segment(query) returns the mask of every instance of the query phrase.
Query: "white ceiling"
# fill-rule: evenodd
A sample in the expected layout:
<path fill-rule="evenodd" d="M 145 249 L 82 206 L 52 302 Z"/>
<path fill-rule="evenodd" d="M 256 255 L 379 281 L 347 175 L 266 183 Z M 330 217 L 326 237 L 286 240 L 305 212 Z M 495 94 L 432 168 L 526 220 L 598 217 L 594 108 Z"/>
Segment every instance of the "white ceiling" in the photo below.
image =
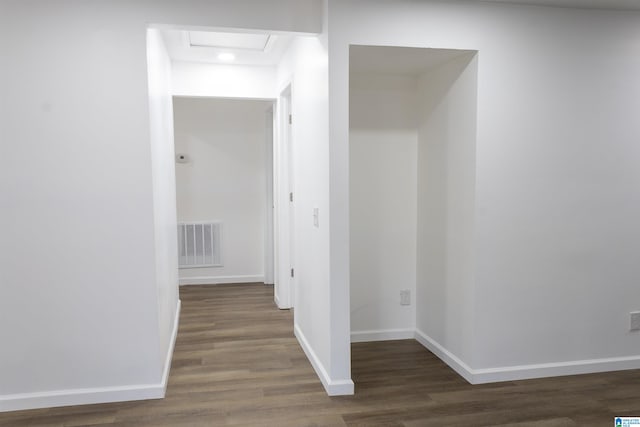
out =
<path fill-rule="evenodd" d="M 616 10 L 640 10 L 640 0 L 478 0 L 485 2 L 519 4 L 548 6 L 568 8 L 603 9 Z"/>
<path fill-rule="evenodd" d="M 170 58 L 175 61 L 210 63 L 220 63 L 242 65 L 273 66 L 277 64 L 291 40 L 292 36 L 280 34 L 250 33 L 235 33 L 239 37 L 233 37 L 234 33 L 204 32 L 200 31 L 192 32 L 184 30 L 163 30 L 162 33 Z M 233 53 L 236 58 L 233 62 L 222 61 L 217 57 L 221 53 Z M 266 40 L 266 48 L 256 48 L 254 44 L 264 46 Z M 205 46 L 205 45 L 213 44 L 217 46 Z"/>
<path fill-rule="evenodd" d="M 175 61 L 214 63 L 227 63 L 218 59 L 218 54 L 225 52 L 232 52 L 236 58 L 232 64 L 272 66 L 276 65 L 292 39 L 291 35 L 256 33 L 238 33 L 247 35 L 247 40 L 268 36 L 268 43 L 264 50 L 247 49 L 246 46 L 230 47 L 212 47 L 192 45 L 191 38 L 207 39 L 207 32 L 199 32 L 192 37 L 188 31 L 178 30 L 163 30 L 163 36 L 171 59 Z M 456 52 L 433 52 L 428 55 L 420 54 L 418 49 L 409 49 L 399 48 L 367 47 L 367 49 L 379 49 L 378 54 L 370 53 L 356 52 L 351 60 L 352 71 L 357 72 L 359 68 L 370 71 L 376 69 L 380 72 L 404 74 L 416 74 L 434 66 L 433 62 L 440 64 Z M 480 2 L 572 8 L 640 11 L 640 0 L 474 0 Z M 217 34 L 217 38 L 228 35 L 228 33 L 211 33 Z M 461 53 L 465 51 L 456 51 Z"/>
<path fill-rule="evenodd" d="M 429 70 L 460 56 L 473 53 L 473 51 L 465 50 L 439 49 L 371 46 L 350 46 L 350 73 L 374 73 L 408 75 L 421 75 Z"/>

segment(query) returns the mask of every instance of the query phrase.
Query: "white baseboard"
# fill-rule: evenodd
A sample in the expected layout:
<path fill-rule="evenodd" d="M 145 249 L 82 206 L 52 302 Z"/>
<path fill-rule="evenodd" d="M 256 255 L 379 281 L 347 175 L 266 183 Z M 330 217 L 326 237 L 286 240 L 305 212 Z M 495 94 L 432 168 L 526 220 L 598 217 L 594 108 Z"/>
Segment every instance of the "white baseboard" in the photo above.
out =
<path fill-rule="evenodd" d="M 221 284 L 251 283 L 257 282 L 258 283 L 264 283 L 264 275 L 237 275 L 235 276 L 210 276 L 188 277 L 179 278 L 179 286 L 188 285 L 198 285 Z"/>
<path fill-rule="evenodd" d="M 284 303 L 278 296 L 277 291 L 276 293 L 274 288 L 274 300 L 279 310 L 289 310 L 293 308 L 291 305 L 285 304 Z M 289 300 L 285 298 L 284 301 L 288 301 Z"/>
<path fill-rule="evenodd" d="M 139 385 L 116 387 L 105 387 L 86 389 L 71 389 L 37 393 L 28 393 L 0 396 L 0 412 L 3 412 L 78 405 L 106 403 L 137 400 L 158 399 L 164 397 L 164 390 L 161 384 L 153 384 L 149 385 Z"/>
<path fill-rule="evenodd" d="M 329 396 L 352 395 L 354 394 L 354 384 L 351 379 L 343 380 L 332 380 L 326 371 L 322 363 L 317 356 L 304 335 L 297 325 L 294 325 L 294 332 L 297 339 L 311 364 L 322 383 L 326 391 Z"/>
<path fill-rule="evenodd" d="M 607 372 L 635 369 L 640 369 L 640 356 L 594 359 L 538 364 L 512 366 L 495 368 L 473 369 L 434 340 L 417 329 L 415 335 L 416 340 L 437 356 L 463 377 L 471 384 L 479 384 L 561 376 Z"/>
<path fill-rule="evenodd" d="M 162 381 L 163 393 L 162 398 L 165 395 L 173 356 L 179 327 L 179 322 L 181 310 L 181 300 L 178 299 L 175 313 L 172 332 L 167 353 L 163 370 Z"/>
<path fill-rule="evenodd" d="M 280 301 L 276 292 L 274 292 L 274 301 L 279 310 L 280 309 L 284 309 L 286 308 L 282 307 Z"/>
<path fill-rule="evenodd" d="M 631 357 L 623 357 L 581 360 L 565 362 L 513 366 L 501 368 L 480 369 L 474 370 L 475 384 L 479 384 L 506 381 L 573 375 L 618 371 L 636 369 L 640 369 L 640 356 L 635 356 Z"/>
<path fill-rule="evenodd" d="M 474 372 L 472 368 L 456 356 L 420 330 L 416 329 L 415 332 L 415 339 L 426 348 L 448 365 L 471 384 L 475 384 Z"/>
<path fill-rule="evenodd" d="M 385 341 L 393 340 L 414 339 L 415 337 L 415 329 L 388 329 L 386 330 L 377 330 L 357 331 L 351 332 L 351 342 L 354 343 L 362 342 Z"/>
<path fill-rule="evenodd" d="M 175 342 L 177 335 L 181 302 L 178 300 L 171 339 L 166 358 L 161 382 L 157 384 L 146 384 L 138 385 L 59 390 L 46 392 L 16 394 L 0 396 L 0 412 L 4 412 L 44 408 L 129 401 L 155 399 L 162 399 L 165 395 Z"/>

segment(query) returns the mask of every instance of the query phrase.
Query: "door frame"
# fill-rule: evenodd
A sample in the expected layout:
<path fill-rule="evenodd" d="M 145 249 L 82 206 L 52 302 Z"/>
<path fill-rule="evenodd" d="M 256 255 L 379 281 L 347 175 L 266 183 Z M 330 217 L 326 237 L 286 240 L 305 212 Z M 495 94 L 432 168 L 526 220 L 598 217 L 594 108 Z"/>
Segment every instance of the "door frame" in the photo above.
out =
<path fill-rule="evenodd" d="M 275 119 L 277 131 L 274 147 L 274 161 L 275 213 L 274 217 L 275 223 L 275 280 L 274 299 L 279 309 L 289 309 L 295 307 L 295 271 L 294 267 L 295 213 L 293 128 L 290 118 L 292 114 L 292 95 L 291 82 L 280 93 L 277 103 L 277 114 Z"/>
<path fill-rule="evenodd" d="M 265 127 L 266 131 L 265 140 L 266 200 L 265 207 L 266 218 L 265 227 L 265 241 L 264 284 L 275 284 L 275 222 L 274 215 L 275 211 L 274 188 L 274 154 L 275 120 L 276 100 L 265 110 Z"/>

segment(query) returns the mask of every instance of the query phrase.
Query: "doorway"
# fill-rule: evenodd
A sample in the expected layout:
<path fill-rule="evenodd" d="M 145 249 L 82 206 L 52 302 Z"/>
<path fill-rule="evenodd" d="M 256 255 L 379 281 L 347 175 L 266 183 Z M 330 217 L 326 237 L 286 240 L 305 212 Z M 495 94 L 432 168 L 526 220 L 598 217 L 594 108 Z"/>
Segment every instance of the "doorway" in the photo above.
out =
<path fill-rule="evenodd" d="M 271 219 L 273 171 L 271 166 L 272 130 L 268 124 L 272 119 L 273 102 L 268 100 L 247 100 L 212 98 L 174 97 L 174 116 L 176 167 L 177 219 L 185 232 L 180 235 L 178 247 L 181 261 L 180 285 L 201 284 L 270 282 L 268 274 L 273 267 L 266 264 L 273 259 L 273 223 Z M 194 263 L 184 263 L 192 255 Z M 199 253 L 200 246 L 206 248 Z M 214 254 L 209 260 L 208 253 Z"/>
<path fill-rule="evenodd" d="M 278 171 L 275 185 L 277 189 L 276 226 L 277 239 L 278 245 L 276 249 L 276 262 L 277 270 L 274 297 L 279 308 L 286 309 L 295 307 L 295 262 L 294 258 L 295 250 L 295 205 L 296 197 L 294 189 L 294 149 L 292 129 L 293 119 L 291 93 L 291 88 L 289 84 L 280 94 L 278 105 L 279 111 L 278 118 L 278 135 L 275 154 L 275 167 Z"/>
<path fill-rule="evenodd" d="M 293 135 L 290 121 L 292 105 L 292 82 L 296 75 L 298 43 L 309 35 L 294 33 L 250 31 L 226 28 L 213 29 L 168 27 L 161 30 L 167 52 L 171 60 L 171 89 L 176 99 L 189 98 L 225 99 L 229 102 L 269 100 L 271 104 L 265 114 L 264 125 L 272 130 L 267 133 L 272 150 L 267 153 L 271 158 L 267 165 L 271 179 L 266 181 L 267 197 L 265 204 L 267 226 L 265 230 L 263 271 L 264 281 L 275 285 L 274 298 L 279 308 L 286 309 L 293 307 L 295 298 L 293 283 L 295 273 L 293 261 L 295 202 L 293 188 L 294 173 L 292 147 Z M 222 281 L 246 282 L 260 280 L 260 274 L 230 268 L 227 261 L 222 260 L 219 265 L 199 266 L 182 272 L 181 284 L 194 283 L 218 283 Z M 229 260 L 228 246 L 230 237 L 227 224 L 221 224 L 221 258 Z M 187 166 L 177 163 L 177 167 L 184 170 L 197 169 L 190 162 L 188 153 L 177 153 L 186 155 L 183 161 Z M 185 215 L 179 211 L 179 220 L 186 221 Z"/>

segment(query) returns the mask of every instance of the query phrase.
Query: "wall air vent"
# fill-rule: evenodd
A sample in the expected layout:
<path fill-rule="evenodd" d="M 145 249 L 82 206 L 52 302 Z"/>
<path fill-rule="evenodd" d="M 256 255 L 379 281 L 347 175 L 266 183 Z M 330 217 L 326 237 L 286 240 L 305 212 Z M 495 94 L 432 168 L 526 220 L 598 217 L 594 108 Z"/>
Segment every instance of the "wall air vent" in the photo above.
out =
<path fill-rule="evenodd" d="M 179 268 L 216 267 L 222 266 L 221 251 L 221 236 L 222 224 L 214 222 L 197 222 L 195 223 L 178 223 L 178 230 Z"/>

